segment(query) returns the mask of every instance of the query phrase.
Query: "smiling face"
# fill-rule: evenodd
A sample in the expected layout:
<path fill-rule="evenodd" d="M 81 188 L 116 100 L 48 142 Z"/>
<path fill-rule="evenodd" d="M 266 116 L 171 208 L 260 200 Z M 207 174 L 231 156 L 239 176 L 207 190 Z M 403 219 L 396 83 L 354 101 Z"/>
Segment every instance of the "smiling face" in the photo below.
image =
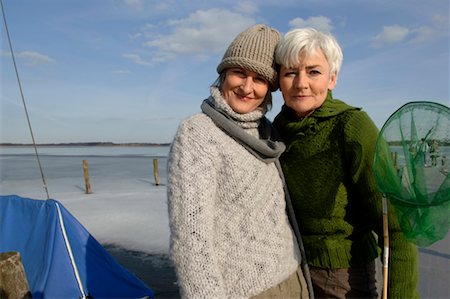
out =
<path fill-rule="evenodd" d="M 230 107 L 236 112 L 242 114 L 248 113 L 255 110 L 257 108 L 263 103 L 266 95 L 269 90 L 269 83 L 260 75 L 252 71 L 241 68 L 231 68 L 224 71 L 226 72 L 224 82 L 222 83 L 221 90 L 224 98 Z"/>
<path fill-rule="evenodd" d="M 331 90 L 335 87 L 337 76 L 336 74 L 330 74 L 330 67 L 326 58 L 321 50 L 317 50 L 312 54 L 308 56 L 300 54 L 299 60 L 299 64 L 291 68 L 281 67 L 279 81 L 281 90 L 285 104 L 296 112 L 297 116 L 304 117 L 311 113 L 322 105 L 326 98 L 328 90 Z"/>

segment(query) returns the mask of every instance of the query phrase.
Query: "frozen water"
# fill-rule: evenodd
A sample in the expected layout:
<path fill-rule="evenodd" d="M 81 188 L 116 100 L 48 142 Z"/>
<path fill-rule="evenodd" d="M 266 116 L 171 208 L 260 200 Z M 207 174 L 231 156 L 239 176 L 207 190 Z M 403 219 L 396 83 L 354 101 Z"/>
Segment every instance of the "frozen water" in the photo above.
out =
<path fill-rule="evenodd" d="M 169 233 L 166 191 L 167 173 L 166 168 L 168 147 L 73 147 L 67 148 L 56 147 L 52 148 L 39 148 L 40 157 L 51 198 L 60 201 L 115 258 L 155 289 L 157 297 L 174 298 L 179 296 L 173 271 L 167 257 L 169 245 Z M 46 199 L 33 147 L 8 148 L 0 147 L 0 194 L 5 195 L 15 194 L 20 196 L 38 199 Z M 450 298 L 450 286 L 447 281 L 450 274 L 450 238 L 448 234 L 445 239 L 438 242 L 427 248 L 419 248 L 419 292 L 423 298 Z M 82 164 L 82 160 L 87 160 L 89 168 L 90 181 L 93 193 L 86 195 Z M 160 184 L 156 187 L 153 175 L 153 159 L 158 159 Z"/>
<path fill-rule="evenodd" d="M 110 244 L 131 250 L 154 254 L 167 254 L 169 237 L 166 196 L 166 168 L 168 147 L 139 147 L 59 148 L 39 148 L 41 163 L 49 191 L 50 197 L 61 202 L 89 231 L 101 244 Z M 47 199 L 33 148 L 20 148 L 2 148 L 0 158 L 0 190 L 3 195 L 13 194 L 36 199 Z M 87 160 L 92 194 L 85 194 L 85 184 L 82 164 L 82 160 Z M 158 159 L 160 185 L 156 187 L 153 173 L 153 159 Z"/>

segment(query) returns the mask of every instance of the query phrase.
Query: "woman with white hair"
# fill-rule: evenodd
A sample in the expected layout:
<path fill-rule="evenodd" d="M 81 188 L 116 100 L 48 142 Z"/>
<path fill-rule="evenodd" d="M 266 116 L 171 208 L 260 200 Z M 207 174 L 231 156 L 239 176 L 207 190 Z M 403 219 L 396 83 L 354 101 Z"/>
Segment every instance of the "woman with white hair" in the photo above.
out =
<path fill-rule="evenodd" d="M 339 44 L 333 36 L 310 28 L 289 31 L 277 46 L 276 61 L 280 66 L 279 83 L 285 104 L 273 122 L 286 145 L 286 150 L 280 159 L 292 200 L 303 241 L 312 279 L 315 298 L 377 298 L 374 261 L 380 254 L 380 247 L 383 249 L 382 200 L 377 188 L 372 168 L 378 130 L 368 115 L 360 109 L 333 98 L 331 91 L 335 88 L 343 57 Z M 392 207 L 389 216 L 390 237 L 389 298 L 417 298 L 417 248 L 406 240 L 401 232 Z M 379 237 L 377 241 L 374 231 Z"/>

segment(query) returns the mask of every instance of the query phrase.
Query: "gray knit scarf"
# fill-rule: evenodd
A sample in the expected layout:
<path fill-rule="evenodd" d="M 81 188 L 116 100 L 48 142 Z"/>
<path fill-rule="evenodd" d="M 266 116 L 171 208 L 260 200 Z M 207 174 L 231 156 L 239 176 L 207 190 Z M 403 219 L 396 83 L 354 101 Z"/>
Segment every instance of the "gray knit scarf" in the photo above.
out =
<path fill-rule="evenodd" d="M 201 106 L 202 111 L 212 119 L 215 124 L 260 160 L 266 163 L 270 163 L 276 161 L 285 149 L 285 146 L 277 132 L 274 129 L 267 118 L 263 116 L 260 120 L 258 128 L 261 137 L 259 139 L 249 134 L 239 126 L 236 123 L 229 115 L 226 111 L 214 105 L 214 99 L 210 96 L 208 99 L 204 100 Z"/>

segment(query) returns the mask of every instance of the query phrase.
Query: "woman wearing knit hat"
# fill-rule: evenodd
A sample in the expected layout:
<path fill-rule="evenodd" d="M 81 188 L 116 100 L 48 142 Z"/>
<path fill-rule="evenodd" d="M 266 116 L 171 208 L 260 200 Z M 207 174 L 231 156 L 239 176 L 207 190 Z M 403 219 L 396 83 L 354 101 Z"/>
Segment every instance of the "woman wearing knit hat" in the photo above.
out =
<path fill-rule="evenodd" d="M 276 49 L 276 61 L 281 67 L 279 71 L 279 83 L 285 104 L 273 123 L 282 136 L 287 148 L 280 159 L 303 240 L 316 298 L 377 298 L 375 278 L 375 260 L 383 247 L 382 206 L 381 194 L 377 190 L 372 167 L 378 130 L 368 115 L 359 108 L 352 107 L 332 97 L 331 91 L 335 86 L 342 60 L 342 51 L 334 37 L 310 28 L 288 31 Z M 391 208 L 389 217 L 390 237 L 389 283 L 388 298 L 417 298 L 417 249 L 404 238 Z M 378 248 L 373 232 L 378 233 Z"/>
<path fill-rule="evenodd" d="M 180 125 L 171 146 L 168 162 L 168 201 L 170 225 L 170 256 L 176 270 L 182 298 L 290 298 L 309 298 L 307 272 L 300 268 L 302 248 L 298 246 L 287 216 L 284 186 L 280 167 L 277 167 L 278 158 L 285 148 L 276 136 L 271 124 L 264 116 L 271 105 L 271 91 L 277 90 L 277 75 L 274 65 L 274 50 L 281 36 L 275 29 L 262 25 L 256 25 L 240 33 L 230 45 L 217 68 L 219 76 L 211 88 L 211 95 L 201 105 L 202 112 L 186 119 Z"/>

